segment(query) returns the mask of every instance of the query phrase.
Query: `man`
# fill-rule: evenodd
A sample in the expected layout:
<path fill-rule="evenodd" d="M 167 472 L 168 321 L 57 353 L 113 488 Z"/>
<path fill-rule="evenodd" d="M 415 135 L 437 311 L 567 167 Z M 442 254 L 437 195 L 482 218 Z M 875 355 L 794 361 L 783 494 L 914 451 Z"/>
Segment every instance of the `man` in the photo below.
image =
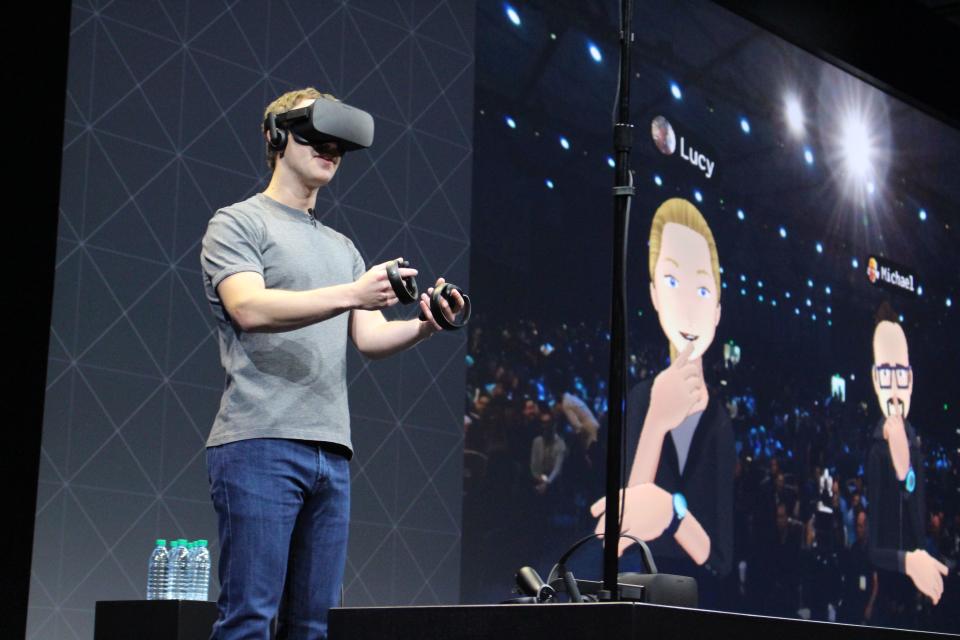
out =
<path fill-rule="evenodd" d="M 267 160 L 274 174 L 264 192 L 215 212 L 204 237 L 201 256 L 206 294 L 217 322 L 222 363 L 226 371 L 226 388 L 206 446 L 212 497 L 219 521 L 221 594 L 212 638 L 267 638 L 275 615 L 280 638 L 326 638 L 328 609 L 339 600 L 346 551 L 350 479 L 348 462 L 352 454 L 346 384 L 346 337 L 368 358 L 382 358 L 407 348 L 441 330 L 431 314 L 426 294 L 419 303 L 426 320 L 387 322 L 380 310 L 399 302 L 387 278 L 385 262 L 368 270 L 351 240 L 320 223 L 313 214 L 317 193 L 332 180 L 343 159 L 336 142 L 312 145 L 288 131 L 282 144 L 267 131 Z M 267 107 L 265 117 L 334 97 L 309 88 L 284 94 Z M 415 269 L 399 269 L 401 277 L 415 276 Z M 463 300 L 455 295 L 454 307 L 459 309 Z"/>
<path fill-rule="evenodd" d="M 872 379 L 882 416 L 873 432 L 867 467 L 869 549 L 872 562 L 879 569 L 908 576 L 918 590 L 937 604 L 943 592 L 943 576 L 947 575 L 947 567 L 922 550 L 925 533 L 924 470 L 920 437 L 907 419 L 913 387 L 913 377 L 905 334 L 895 315 L 886 305 L 874 330 Z M 887 596 L 899 601 L 903 597 L 888 592 Z M 882 576 L 881 585 L 887 584 Z"/>

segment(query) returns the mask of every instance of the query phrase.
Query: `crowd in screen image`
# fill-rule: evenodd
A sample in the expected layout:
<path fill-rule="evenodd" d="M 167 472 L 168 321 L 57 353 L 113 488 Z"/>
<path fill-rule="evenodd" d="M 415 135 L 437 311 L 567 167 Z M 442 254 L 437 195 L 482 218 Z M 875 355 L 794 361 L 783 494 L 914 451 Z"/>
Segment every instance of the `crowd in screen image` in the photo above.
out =
<path fill-rule="evenodd" d="M 909 358 L 909 339 L 889 306 L 881 306 L 871 325 L 869 393 L 859 397 L 840 388 L 812 391 L 767 374 L 748 353 L 713 336 L 723 331 L 716 245 L 704 219 L 689 202 L 674 198 L 659 208 L 652 227 L 649 262 L 651 298 L 662 336 L 630 334 L 627 349 L 627 408 L 623 454 L 625 487 L 623 530 L 648 542 L 660 571 L 696 577 L 702 608 L 903 628 L 955 631 L 949 613 L 959 600 L 955 565 L 960 554 L 960 511 L 956 508 L 958 452 L 946 449 L 908 419 L 914 380 Z M 514 571 L 527 563 L 545 574 L 564 550 L 583 535 L 602 532 L 606 460 L 609 330 L 607 322 L 515 319 L 500 323 L 476 316 L 469 342 L 465 432 L 462 596 L 465 601 L 494 601 L 508 597 Z M 578 578 L 600 578 L 600 543 L 574 566 Z M 636 546 L 625 538 L 620 545 L 622 571 L 640 570 Z"/>

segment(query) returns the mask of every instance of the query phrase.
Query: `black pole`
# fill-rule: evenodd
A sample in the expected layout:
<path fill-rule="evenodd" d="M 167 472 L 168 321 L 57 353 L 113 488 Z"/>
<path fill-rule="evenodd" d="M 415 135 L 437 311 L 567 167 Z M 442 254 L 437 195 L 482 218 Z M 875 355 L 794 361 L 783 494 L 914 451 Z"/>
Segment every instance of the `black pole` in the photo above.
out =
<path fill-rule="evenodd" d="M 621 0 L 620 41 L 620 69 L 614 130 L 615 168 L 613 262 L 610 368 L 605 521 L 603 588 L 611 601 L 619 598 L 617 582 L 619 572 L 617 551 L 620 531 L 620 497 L 622 466 L 622 435 L 624 427 L 626 352 L 626 309 L 625 260 L 629 204 L 634 191 L 631 184 L 629 159 L 632 142 L 632 127 L 629 123 L 630 73 L 630 49 L 632 42 L 632 0 Z"/>

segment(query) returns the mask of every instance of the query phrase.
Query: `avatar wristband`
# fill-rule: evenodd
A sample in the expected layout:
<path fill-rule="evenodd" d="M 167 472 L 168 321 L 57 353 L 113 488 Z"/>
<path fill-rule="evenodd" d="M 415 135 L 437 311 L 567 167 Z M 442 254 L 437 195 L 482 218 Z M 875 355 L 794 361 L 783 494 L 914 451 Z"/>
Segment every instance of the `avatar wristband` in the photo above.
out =
<path fill-rule="evenodd" d="M 672 537 L 676 534 L 682 520 L 687 515 L 687 503 L 685 498 L 682 493 L 677 492 L 673 494 L 672 498 L 673 508 L 673 517 L 670 523 L 663 534 Z"/>
<path fill-rule="evenodd" d="M 909 468 L 904 480 L 902 482 L 903 488 L 906 493 L 911 494 L 915 491 L 916 485 L 916 475 L 912 466 L 912 464 Z"/>

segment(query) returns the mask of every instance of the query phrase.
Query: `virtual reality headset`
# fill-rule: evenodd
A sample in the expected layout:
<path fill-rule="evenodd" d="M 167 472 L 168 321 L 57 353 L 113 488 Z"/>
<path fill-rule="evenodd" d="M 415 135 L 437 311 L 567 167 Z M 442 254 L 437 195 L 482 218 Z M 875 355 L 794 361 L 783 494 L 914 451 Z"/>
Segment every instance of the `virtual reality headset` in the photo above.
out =
<path fill-rule="evenodd" d="M 335 142 L 342 153 L 370 147 L 373 141 L 374 131 L 374 122 L 372 116 L 366 112 L 343 103 L 323 98 L 317 98 L 311 105 L 277 114 L 270 114 L 264 122 L 264 130 L 270 133 L 271 144 L 278 148 L 285 146 L 286 141 L 282 131 L 288 131 L 299 143 L 313 146 L 329 142 Z"/>

